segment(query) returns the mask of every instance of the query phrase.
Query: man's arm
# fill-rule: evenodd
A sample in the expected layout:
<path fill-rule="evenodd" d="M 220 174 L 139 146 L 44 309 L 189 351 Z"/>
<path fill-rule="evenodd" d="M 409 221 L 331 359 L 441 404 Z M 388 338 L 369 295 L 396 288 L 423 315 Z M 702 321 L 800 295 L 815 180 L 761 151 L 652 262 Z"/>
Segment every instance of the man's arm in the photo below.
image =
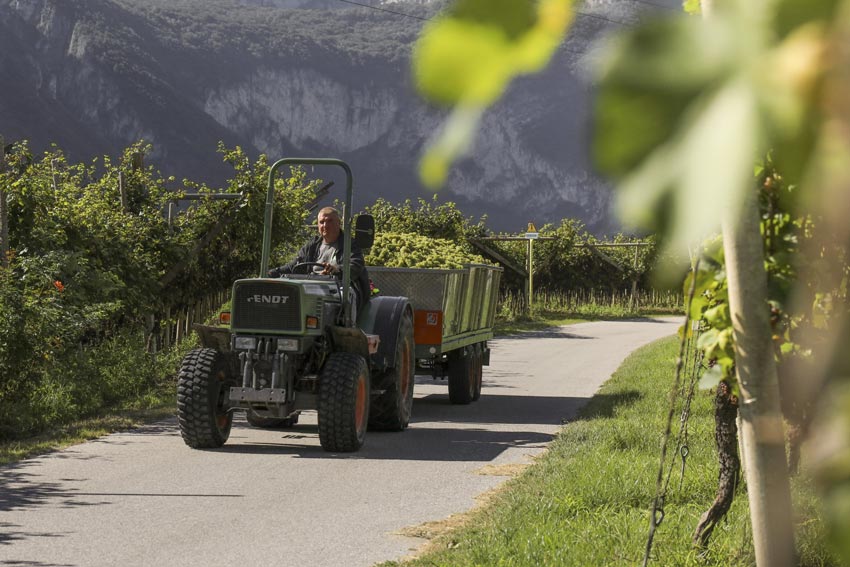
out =
<path fill-rule="evenodd" d="M 355 281 L 363 271 L 365 267 L 365 259 L 362 251 L 353 240 L 351 246 L 350 264 L 351 268 L 351 277 L 352 281 Z"/>
<path fill-rule="evenodd" d="M 293 260 L 279 267 L 269 270 L 269 277 L 279 277 L 284 274 L 291 273 L 294 267 L 299 264 L 310 261 L 309 258 L 309 253 L 312 241 L 308 241 L 296 254 Z"/>

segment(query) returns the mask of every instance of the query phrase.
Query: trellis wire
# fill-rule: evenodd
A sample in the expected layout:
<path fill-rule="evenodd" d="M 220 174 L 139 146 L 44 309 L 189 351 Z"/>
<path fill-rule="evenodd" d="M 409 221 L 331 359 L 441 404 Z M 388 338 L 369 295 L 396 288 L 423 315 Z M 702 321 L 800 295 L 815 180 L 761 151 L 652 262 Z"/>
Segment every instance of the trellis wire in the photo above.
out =
<path fill-rule="evenodd" d="M 677 438 L 677 449 L 682 459 L 682 480 L 684 477 L 685 465 L 689 451 L 687 443 L 687 424 L 690 413 L 690 407 L 693 396 L 700 363 L 700 356 L 692 346 L 695 342 L 700 330 L 699 322 L 691 328 L 690 310 L 696 287 L 696 275 L 699 269 L 699 260 L 697 259 L 693 268 L 693 274 L 685 308 L 684 332 L 680 344 L 675 372 L 674 383 L 671 389 L 669 410 L 662 442 L 660 463 L 656 483 L 656 492 L 650 516 L 650 525 L 643 563 L 643 567 L 648 566 L 655 531 L 664 519 L 664 506 L 675 459 L 671 459 L 666 478 L 664 473 L 666 465 L 668 444 L 672 429 L 673 416 L 675 412 L 677 399 L 681 396 L 686 397 L 680 416 L 680 426 Z M 681 380 L 683 368 L 691 370 L 689 384 L 686 388 Z"/>

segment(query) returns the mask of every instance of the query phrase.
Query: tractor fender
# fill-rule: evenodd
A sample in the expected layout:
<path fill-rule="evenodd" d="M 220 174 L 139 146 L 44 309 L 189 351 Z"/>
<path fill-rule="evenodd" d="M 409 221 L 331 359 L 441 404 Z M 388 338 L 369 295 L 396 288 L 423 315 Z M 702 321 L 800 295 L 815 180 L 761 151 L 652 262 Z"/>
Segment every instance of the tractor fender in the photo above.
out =
<path fill-rule="evenodd" d="M 364 360 L 369 361 L 369 353 L 367 337 L 361 329 L 357 328 L 350 328 L 339 326 L 330 326 L 329 331 L 335 351 L 352 353 L 360 355 Z"/>
<path fill-rule="evenodd" d="M 413 316 L 413 310 L 407 297 L 378 296 L 371 298 L 358 318 L 358 326 L 367 334 L 379 335 L 380 339 L 377 352 L 371 355 L 372 367 L 376 370 L 383 370 L 394 367 L 399 328 L 404 314 L 408 313 L 412 322 Z"/>

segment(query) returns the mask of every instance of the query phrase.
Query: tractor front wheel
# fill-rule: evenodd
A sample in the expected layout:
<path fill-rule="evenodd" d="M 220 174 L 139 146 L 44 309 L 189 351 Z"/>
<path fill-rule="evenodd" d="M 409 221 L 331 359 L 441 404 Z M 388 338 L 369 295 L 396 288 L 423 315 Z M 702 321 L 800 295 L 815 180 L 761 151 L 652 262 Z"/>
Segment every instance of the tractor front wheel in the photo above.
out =
<path fill-rule="evenodd" d="M 198 348 L 189 352 L 183 359 L 177 381 L 177 410 L 179 428 L 184 442 L 191 448 L 219 448 L 228 440 L 234 415 L 227 408 L 226 402 L 230 386 L 235 385 L 229 376 L 227 359 L 213 348 Z"/>
<path fill-rule="evenodd" d="M 346 352 L 334 352 L 329 357 L 320 375 L 318 406 L 318 423 L 320 444 L 325 450 L 331 452 L 353 452 L 359 450 L 365 439 L 369 413 L 370 387 L 369 372 L 366 362 L 360 355 Z"/>

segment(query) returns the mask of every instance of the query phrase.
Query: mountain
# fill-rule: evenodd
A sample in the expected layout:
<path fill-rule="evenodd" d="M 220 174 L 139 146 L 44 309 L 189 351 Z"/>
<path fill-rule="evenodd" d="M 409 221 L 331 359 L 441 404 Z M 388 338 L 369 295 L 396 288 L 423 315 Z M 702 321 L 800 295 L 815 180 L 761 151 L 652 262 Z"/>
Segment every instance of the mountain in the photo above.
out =
<path fill-rule="evenodd" d="M 214 150 L 218 141 L 241 146 L 252 155 L 264 152 L 272 159 L 289 156 L 333 156 L 347 160 L 354 169 L 358 209 L 381 196 L 393 202 L 428 195 L 416 178 L 416 165 L 424 145 L 443 120 L 446 110 L 428 106 L 413 91 L 409 70 L 411 49 L 424 23 L 446 5 L 442 0 L 143 0 L 0 0 L 0 132 L 7 140 L 28 139 L 37 151 L 55 142 L 75 160 L 116 153 L 140 138 L 154 144 L 154 153 L 146 158 L 165 174 L 218 184 L 230 173 Z M 621 0 L 614 8 L 602 0 L 595 6 L 586 2 L 572 32 L 544 73 L 516 81 L 503 100 L 486 113 L 474 149 L 454 167 L 442 197 L 456 201 L 467 215 L 489 215 L 488 225 L 497 230 L 522 230 L 527 222 L 556 222 L 565 217 L 581 218 L 596 233 L 617 229 L 609 213 L 611 197 L 606 183 L 591 172 L 588 153 L 591 86 L 584 70 L 590 46 L 612 28 L 631 23 L 652 4 L 646 1 Z M 371 10 L 353 4 L 371 4 Z"/>

